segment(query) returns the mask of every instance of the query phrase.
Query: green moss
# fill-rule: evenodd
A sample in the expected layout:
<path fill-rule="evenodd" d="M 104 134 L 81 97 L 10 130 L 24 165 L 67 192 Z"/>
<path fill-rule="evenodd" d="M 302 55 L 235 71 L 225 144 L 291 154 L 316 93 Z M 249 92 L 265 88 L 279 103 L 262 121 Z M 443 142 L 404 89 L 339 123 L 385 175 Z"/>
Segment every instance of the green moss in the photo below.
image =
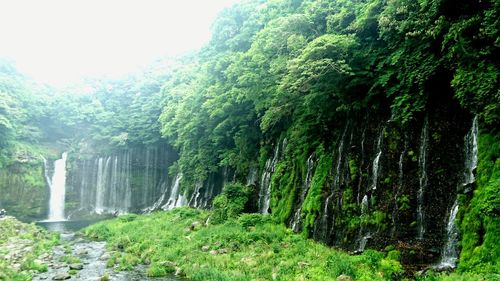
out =
<path fill-rule="evenodd" d="M 285 161 L 278 164 L 271 180 L 271 206 L 273 217 L 275 217 L 278 222 L 285 223 L 293 211 L 293 206 L 297 191 L 297 186 L 301 186 L 297 176 L 297 165 L 295 161 L 291 166 Z"/>
<path fill-rule="evenodd" d="M 462 236 L 461 245 L 462 249 L 458 269 L 463 272 L 466 271 L 500 273 L 500 230 L 500 198 L 499 194 L 500 186 L 500 133 L 492 134 L 481 133 L 479 137 L 477 180 L 477 187 L 470 202 L 462 202 L 464 207 L 463 216 L 460 223 L 460 228 Z"/>
<path fill-rule="evenodd" d="M 359 173 L 359 169 L 357 165 L 356 160 L 352 159 L 350 159 L 348 163 L 349 163 L 350 178 L 352 182 L 356 182 Z"/>
<path fill-rule="evenodd" d="M 402 195 L 397 198 L 397 202 L 399 207 L 398 206 L 399 211 L 405 211 L 410 209 L 410 200 L 408 195 Z"/>
<path fill-rule="evenodd" d="M 325 184 L 330 176 L 330 170 L 332 166 L 333 161 L 332 156 L 325 153 L 324 149 L 321 145 L 316 152 L 318 159 L 317 166 L 313 177 L 311 183 L 308 193 L 304 201 L 302 208 L 302 214 L 305 219 L 304 222 L 304 230 L 306 234 L 311 229 L 315 222 L 316 218 L 319 214 L 321 210 L 322 195 Z"/>

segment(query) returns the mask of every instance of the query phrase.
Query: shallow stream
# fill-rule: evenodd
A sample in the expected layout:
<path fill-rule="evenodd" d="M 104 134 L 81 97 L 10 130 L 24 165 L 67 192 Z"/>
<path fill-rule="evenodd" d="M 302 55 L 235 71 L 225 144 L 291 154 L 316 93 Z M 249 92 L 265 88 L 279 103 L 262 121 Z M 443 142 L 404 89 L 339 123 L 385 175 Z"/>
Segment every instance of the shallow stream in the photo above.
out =
<path fill-rule="evenodd" d="M 144 280 L 167 281 L 176 281 L 183 280 L 175 276 L 171 276 L 158 278 L 150 278 L 146 276 L 146 266 L 140 265 L 129 271 L 119 272 L 115 272 L 113 268 L 107 268 L 106 264 L 109 254 L 107 251 L 105 242 L 93 241 L 84 238 L 75 233 L 80 229 L 97 221 L 65 221 L 61 222 L 42 222 L 36 223 L 52 231 L 56 231 L 61 233 L 61 245 L 54 247 L 52 254 L 42 255 L 39 259 L 40 263 L 48 264 L 48 271 L 43 273 L 37 273 L 33 279 L 34 281 L 47 280 L 78 280 L 87 281 L 108 280 L 127 281 Z M 80 262 L 73 264 L 65 262 L 61 260 L 68 256 L 78 258 Z M 82 268 L 70 270 L 70 264 L 75 268 Z"/>

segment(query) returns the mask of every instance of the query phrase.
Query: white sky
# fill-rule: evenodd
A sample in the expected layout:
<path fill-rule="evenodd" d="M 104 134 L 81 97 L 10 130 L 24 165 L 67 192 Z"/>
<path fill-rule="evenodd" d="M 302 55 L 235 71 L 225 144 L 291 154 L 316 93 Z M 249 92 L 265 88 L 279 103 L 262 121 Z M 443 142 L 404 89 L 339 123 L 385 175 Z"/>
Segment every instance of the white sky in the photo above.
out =
<path fill-rule="evenodd" d="M 201 47 L 210 37 L 210 27 L 218 12 L 238 0 L 30 0 L 0 0 L 0 57 L 14 59 L 19 70 L 39 81 L 58 86 L 74 83 L 86 76 L 119 76 L 145 65 L 160 57 L 178 55 Z"/>

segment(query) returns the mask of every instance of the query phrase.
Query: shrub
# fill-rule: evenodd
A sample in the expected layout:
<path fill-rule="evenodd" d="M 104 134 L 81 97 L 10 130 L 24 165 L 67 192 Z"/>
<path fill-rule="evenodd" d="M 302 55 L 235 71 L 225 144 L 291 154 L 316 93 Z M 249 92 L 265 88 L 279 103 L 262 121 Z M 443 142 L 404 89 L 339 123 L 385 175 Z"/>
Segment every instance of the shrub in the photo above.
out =
<path fill-rule="evenodd" d="M 213 208 L 212 223 L 219 224 L 224 222 L 230 218 L 235 218 L 243 212 L 245 205 L 249 198 L 249 193 L 246 187 L 240 184 L 230 184 L 226 185 L 221 195 L 214 198 L 213 204 Z"/>

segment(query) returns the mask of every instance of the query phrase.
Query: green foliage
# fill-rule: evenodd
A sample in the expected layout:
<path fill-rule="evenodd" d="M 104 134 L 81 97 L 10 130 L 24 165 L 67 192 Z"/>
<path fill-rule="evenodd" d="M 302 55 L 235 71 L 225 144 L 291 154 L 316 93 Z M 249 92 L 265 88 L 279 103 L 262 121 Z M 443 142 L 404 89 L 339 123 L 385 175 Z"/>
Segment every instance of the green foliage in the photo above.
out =
<path fill-rule="evenodd" d="M 215 224 L 222 223 L 231 218 L 235 218 L 243 212 L 245 205 L 249 199 L 250 193 L 248 188 L 240 184 L 229 184 L 224 187 L 223 193 L 219 195 L 214 198 L 213 203 L 213 214 L 211 218 L 211 222 Z"/>
<path fill-rule="evenodd" d="M 149 276 L 162 276 L 169 272 L 172 267 L 179 267 L 189 280 L 295 280 L 299 279 L 310 280 L 335 280 L 341 274 L 347 274 L 357 280 L 390 280 L 401 272 L 401 267 L 395 259 L 385 257 L 383 253 L 371 251 L 359 256 L 352 256 L 335 250 L 296 234 L 282 225 L 277 225 L 267 216 L 248 214 L 240 216 L 237 221 L 230 220 L 223 224 L 211 225 L 192 230 L 188 227 L 195 221 L 204 221 L 211 213 L 183 208 L 167 212 L 160 212 L 142 216 L 128 222 L 118 219 L 98 223 L 87 228 L 84 232 L 91 237 L 98 237 L 104 227 L 112 233 L 105 239 L 112 248 L 125 239 L 132 241 L 120 251 L 133 255 L 142 260 L 149 260 L 151 264 L 147 272 Z"/>
<path fill-rule="evenodd" d="M 498 246 L 500 229 L 500 199 L 498 195 L 498 191 L 500 186 L 500 133 L 492 134 L 481 133 L 479 137 L 479 143 L 478 148 L 479 154 L 477 174 L 477 187 L 470 202 L 463 202 L 465 208 L 463 217 L 460 223 L 460 228 L 462 237 L 461 242 L 461 247 L 460 262 L 458 267 L 460 271 L 465 272 L 469 271 L 500 274 L 500 250 Z"/>
<path fill-rule="evenodd" d="M 311 183 L 308 193 L 305 199 L 302 207 L 302 211 L 304 219 L 304 232 L 307 233 L 313 226 L 319 213 L 321 210 L 321 206 L 323 191 L 326 182 L 329 178 L 333 160 L 331 156 L 325 153 L 323 147 L 319 147 L 316 152 L 318 159 L 317 166 L 313 177 Z"/>
<path fill-rule="evenodd" d="M 271 208 L 273 217 L 275 217 L 278 222 L 285 223 L 292 213 L 294 201 L 296 196 L 297 186 L 301 186 L 297 176 L 297 164 L 290 165 L 288 161 L 284 161 L 279 163 L 278 163 L 271 179 Z"/>

